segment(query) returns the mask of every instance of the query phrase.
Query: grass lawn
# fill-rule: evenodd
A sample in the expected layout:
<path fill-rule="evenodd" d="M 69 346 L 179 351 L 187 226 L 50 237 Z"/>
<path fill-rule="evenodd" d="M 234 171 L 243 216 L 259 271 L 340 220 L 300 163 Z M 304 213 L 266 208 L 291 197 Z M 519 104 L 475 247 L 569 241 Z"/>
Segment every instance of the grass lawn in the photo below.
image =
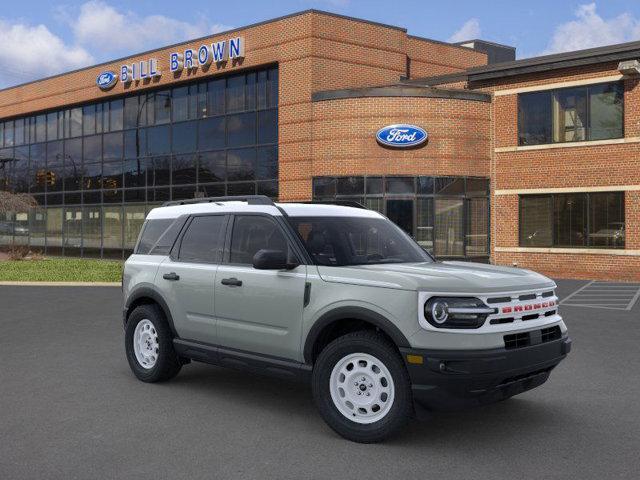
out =
<path fill-rule="evenodd" d="M 60 282 L 120 282 L 123 263 L 119 261 L 70 258 L 46 258 L 36 260 L 0 261 L 0 281 L 37 281 Z"/>

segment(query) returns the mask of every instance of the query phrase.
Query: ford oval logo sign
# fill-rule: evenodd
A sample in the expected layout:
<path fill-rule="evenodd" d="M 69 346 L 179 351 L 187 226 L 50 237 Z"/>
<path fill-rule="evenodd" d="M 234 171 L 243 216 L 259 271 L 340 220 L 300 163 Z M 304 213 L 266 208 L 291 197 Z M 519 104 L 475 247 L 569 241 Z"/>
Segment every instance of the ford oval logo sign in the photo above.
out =
<path fill-rule="evenodd" d="M 118 77 L 115 73 L 110 71 L 106 71 L 101 73 L 96 79 L 96 83 L 99 88 L 103 90 L 107 90 L 114 86 L 117 81 Z"/>
<path fill-rule="evenodd" d="M 381 128 L 376 135 L 377 141 L 383 145 L 396 148 L 404 148 L 415 147 L 422 144 L 427 140 L 428 136 L 427 132 L 423 129 L 414 125 L 404 124 L 395 124 Z"/>

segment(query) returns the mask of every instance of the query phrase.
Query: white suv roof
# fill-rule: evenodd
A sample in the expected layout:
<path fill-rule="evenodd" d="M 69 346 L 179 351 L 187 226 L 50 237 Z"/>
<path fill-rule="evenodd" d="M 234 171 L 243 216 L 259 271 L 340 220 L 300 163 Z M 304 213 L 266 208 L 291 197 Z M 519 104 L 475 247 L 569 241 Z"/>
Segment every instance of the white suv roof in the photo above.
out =
<path fill-rule="evenodd" d="M 191 203 L 163 206 L 150 210 L 147 219 L 176 218 L 184 214 L 206 213 L 265 213 L 275 216 L 281 216 L 282 212 L 278 207 L 282 208 L 288 216 L 338 216 L 378 218 L 383 217 L 378 213 L 372 210 L 339 205 L 323 204 L 290 203 L 256 204 L 242 201 L 227 200 L 223 201 L 204 201 L 200 203 Z"/>

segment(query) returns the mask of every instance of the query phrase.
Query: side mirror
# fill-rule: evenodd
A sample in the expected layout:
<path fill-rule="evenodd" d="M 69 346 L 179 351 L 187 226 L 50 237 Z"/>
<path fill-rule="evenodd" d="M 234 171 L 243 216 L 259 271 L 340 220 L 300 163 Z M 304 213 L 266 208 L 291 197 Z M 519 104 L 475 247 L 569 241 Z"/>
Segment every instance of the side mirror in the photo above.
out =
<path fill-rule="evenodd" d="M 253 256 L 253 268 L 261 270 L 280 270 L 297 268 L 298 264 L 288 262 L 286 253 L 280 250 L 273 250 L 261 249 Z"/>

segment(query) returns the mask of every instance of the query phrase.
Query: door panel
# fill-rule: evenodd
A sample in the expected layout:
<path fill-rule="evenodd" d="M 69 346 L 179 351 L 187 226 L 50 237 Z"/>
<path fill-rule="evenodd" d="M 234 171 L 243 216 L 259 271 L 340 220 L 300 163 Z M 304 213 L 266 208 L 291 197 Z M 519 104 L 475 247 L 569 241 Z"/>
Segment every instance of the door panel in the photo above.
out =
<path fill-rule="evenodd" d="M 215 288 L 215 309 L 217 321 L 218 343 L 222 346 L 297 360 L 300 359 L 301 324 L 306 276 L 306 266 L 302 265 L 292 270 L 287 271 L 257 270 L 250 266 L 221 265 L 217 272 Z M 222 279 L 235 278 L 242 282 L 241 286 L 223 285 Z"/>
<path fill-rule="evenodd" d="M 215 311 L 218 328 L 218 341 L 221 346 L 297 360 L 301 358 L 300 350 L 302 315 L 307 266 L 302 265 L 290 270 L 255 270 L 251 263 L 256 252 L 262 249 L 282 250 L 291 258 L 291 250 L 287 236 L 280 225 L 271 217 L 259 215 L 236 215 L 233 222 L 226 263 L 221 264 L 217 272 L 215 284 Z"/>
<path fill-rule="evenodd" d="M 214 283 L 218 264 L 199 264 L 173 261 L 168 257 L 160 266 L 156 279 L 156 283 L 170 308 L 176 330 L 180 338 L 197 340 L 203 342 L 216 343 L 216 325 L 214 313 Z M 180 278 L 177 280 L 167 280 L 162 276 L 174 273 Z"/>
<path fill-rule="evenodd" d="M 170 306 L 176 330 L 181 338 L 216 344 L 216 324 L 214 306 L 214 289 L 216 274 L 222 253 L 227 224 L 229 217 L 225 215 L 198 215 L 189 220 L 184 233 L 173 248 L 172 257 L 165 260 L 159 267 L 156 282 Z"/>

